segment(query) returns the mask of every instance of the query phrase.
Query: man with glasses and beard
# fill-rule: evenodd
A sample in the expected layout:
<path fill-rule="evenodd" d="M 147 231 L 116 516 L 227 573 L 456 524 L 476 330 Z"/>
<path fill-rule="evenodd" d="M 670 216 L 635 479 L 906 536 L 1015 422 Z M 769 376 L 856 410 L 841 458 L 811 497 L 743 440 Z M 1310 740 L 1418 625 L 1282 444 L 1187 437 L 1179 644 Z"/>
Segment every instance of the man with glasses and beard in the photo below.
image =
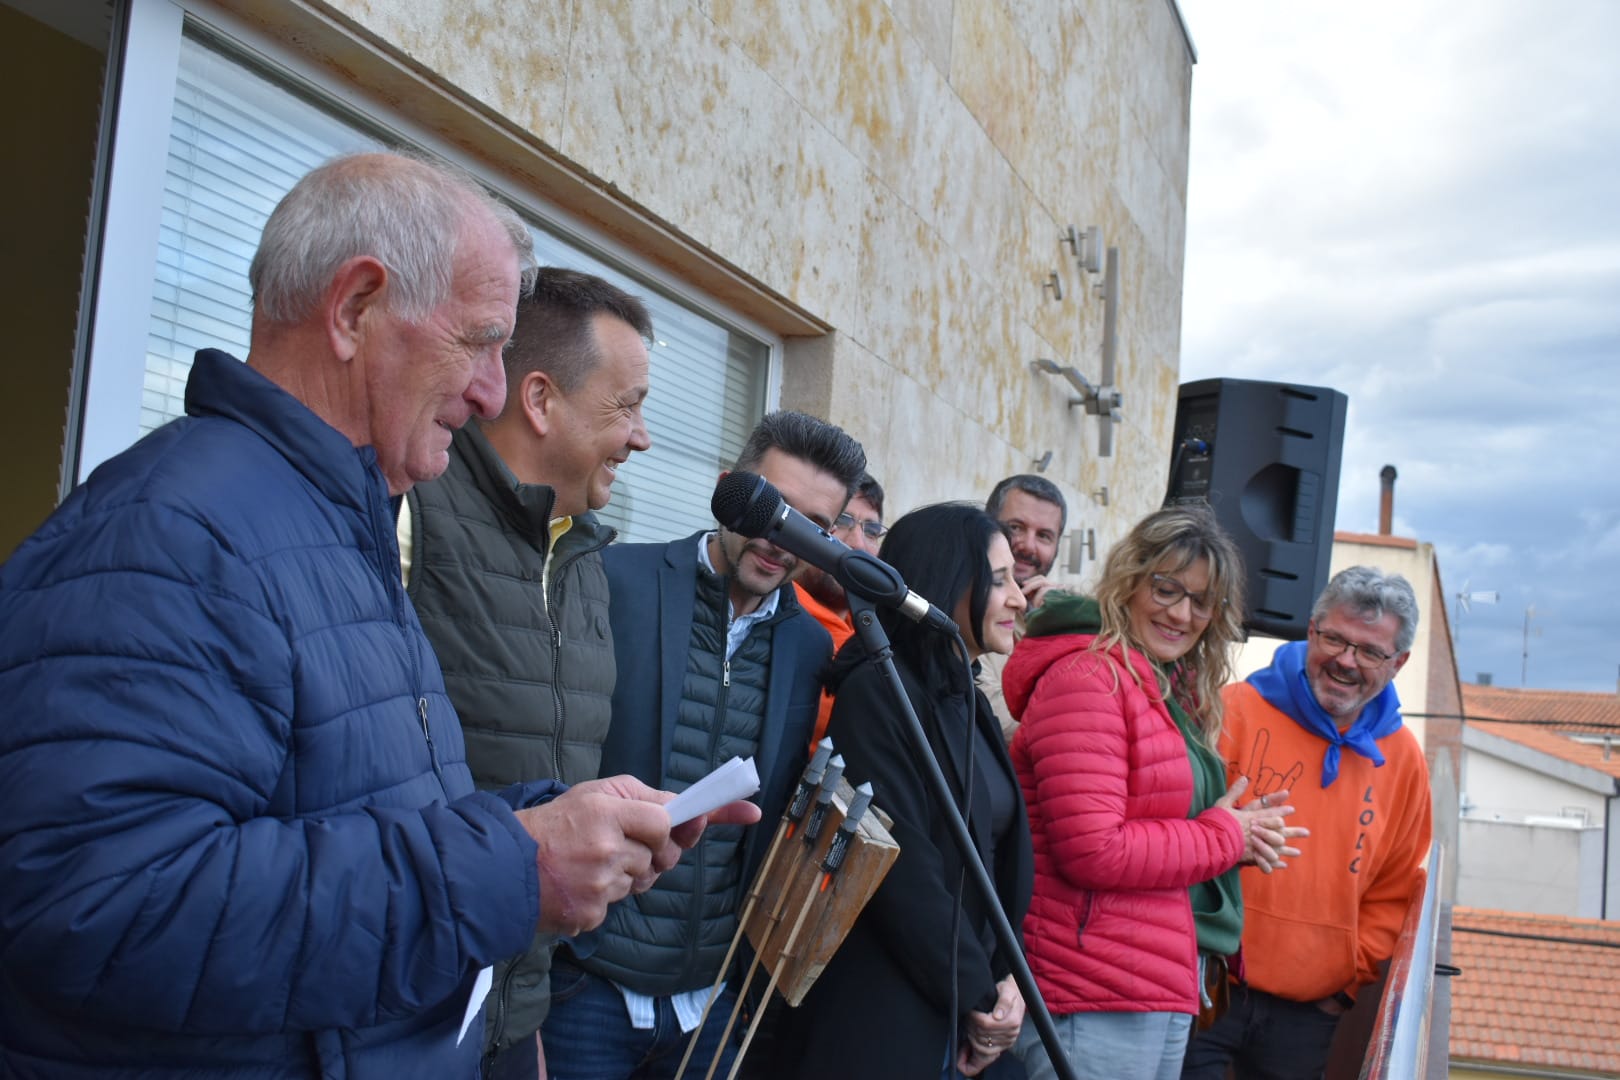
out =
<path fill-rule="evenodd" d="M 1223 1078 L 1232 1065 L 1238 1077 L 1311 1078 L 1321 1076 L 1339 1018 L 1391 957 L 1408 905 L 1424 881 L 1423 865 L 1431 840 L 1431 804 L 1426 763 L 1419 742 L 1403 724 L 1392 678 L 1407 663 L 1418 622 L 1417 600 L 1405 578 L 1358 565 L 1337 573 L 1315 604 L 1307 640 L 1281 645 L 1269 667 L 1224 690 L 1225 724 L 1220 744 L 1230 778 L 1247 776 L 1250 797 L 1263 801 L 1284 789 L 1297 811 L 1292 822 L 1310 828 L 1310 851 L 1279 875 L 1242 870 L 1245 921 L 1242 939 L 1243 977 L 1231 987 L 1230 1008 L 1207 1030 L 1193 1036 L 1184 1063 L 1183 1078 Z"/>

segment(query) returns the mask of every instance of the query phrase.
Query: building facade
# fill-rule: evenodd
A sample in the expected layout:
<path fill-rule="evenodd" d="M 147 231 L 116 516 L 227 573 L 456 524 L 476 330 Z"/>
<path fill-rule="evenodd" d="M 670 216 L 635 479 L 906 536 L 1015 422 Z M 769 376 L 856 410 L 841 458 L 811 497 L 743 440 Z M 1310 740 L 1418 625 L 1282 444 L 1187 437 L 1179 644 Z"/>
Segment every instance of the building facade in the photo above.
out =
<path fill-rule="evenodd" d="M 1517 689 L 1464 683 L 1463 759 L 1458 902 L 1479 907 L 1595 919 L 1620 919 L 1620 757 L 1614 750 L 1620 738 L 1620 696 L 1599 693 Z"/>
<path fill-rule="evenodd" d="M 16 250 L 5 295 L 27 364 L 9 364 L 0 386 L 22 406 L 25 450 L 5 493 L 1 558 L 95 465 L 179 411 L 191 351 L 208 344 L 244 352 L 250 307 L 244 273 L 265 214 L 302 171 L 336 152 L 403 144 L 457 161 L 491 185 L 531 220 L 543 260 L 611 275 L 652 301 L 657 329 L 648 415 L 655 448 L 629 465 L 611 511 L 627 539 L 663 539 L 708 521 L 708 493 L 755 418 L 777 405 L 824 414 L 861 439 L 896 511 L 939 498 L 981 498 L 1001 475 L 1041 468 L 1071 499 L 1070 528 L 1098 553 L 1162 498 L 1177 382 L 1193 47 L 1173 0 L 749 0 L 590 0 L 530 5 L 481 0 L 85 0 L 0 0 L 9 118 L 19 139 L 41 148 L 39 169 L 6 177 Z M 1121 422 L 1104 424 L 1067 380 L 1032 368 L 1042 358 L 1101 382 L 1108 251 L 1117 251 L 1115 378 Z"/>

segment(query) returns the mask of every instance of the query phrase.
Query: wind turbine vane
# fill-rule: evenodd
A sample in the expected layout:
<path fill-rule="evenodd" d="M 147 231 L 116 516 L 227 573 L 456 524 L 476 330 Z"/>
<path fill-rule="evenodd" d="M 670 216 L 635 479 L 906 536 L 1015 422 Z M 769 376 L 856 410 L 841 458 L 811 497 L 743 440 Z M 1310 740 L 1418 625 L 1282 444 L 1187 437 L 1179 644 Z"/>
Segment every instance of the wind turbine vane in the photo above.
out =
<path fill-rule="evenodd" d="M 1482 603 L 1495 604 L 1499 602 L 1499 593 L 1495 590 L 1470 591 L 1471 580 L 1465 580 L 1460 590 L 1455 595 L 1457 610 L 1453 619 L 1453 642 L 1460 640 L 1460 618 L 1462 613 L 1471 613 L 1472 603 Z"/>

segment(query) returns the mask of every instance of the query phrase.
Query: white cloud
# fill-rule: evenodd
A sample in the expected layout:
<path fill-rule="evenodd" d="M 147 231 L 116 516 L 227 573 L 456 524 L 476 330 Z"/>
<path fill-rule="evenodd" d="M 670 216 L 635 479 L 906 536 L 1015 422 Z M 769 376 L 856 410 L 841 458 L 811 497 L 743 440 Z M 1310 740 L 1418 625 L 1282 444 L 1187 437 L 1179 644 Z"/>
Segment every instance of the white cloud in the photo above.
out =
<path fill-rule="evenodd" d="M 1620 162 L 1620 66 L 1612 61 L 1612 42 L 1620 38 L 1620 2 L 1565 0 L 1552 8 L 1509 0 L 1389 0 L 1335 7 L 1273 0 L 1181 0 L 1200 53 L 1195 73 L 1182 377 L 1231 376 L 1334 386 L 1350 396 L 1337 525 L 1362 532 L 1376 528 L 1379 467 L 1396 464 L 1399 528 L 1437 544 L 1447 582 L 1500 590 L 1500 609 L 1474 612 L 1461 649 L 1461 671 L 1519 669 L 1524 606 L 1546 604 L 1530 676 L 1541 685 L 1612 689 L 1620 650 L 1620 519 L 1620 389 L 1620 216 L 1613 193 Z"/>

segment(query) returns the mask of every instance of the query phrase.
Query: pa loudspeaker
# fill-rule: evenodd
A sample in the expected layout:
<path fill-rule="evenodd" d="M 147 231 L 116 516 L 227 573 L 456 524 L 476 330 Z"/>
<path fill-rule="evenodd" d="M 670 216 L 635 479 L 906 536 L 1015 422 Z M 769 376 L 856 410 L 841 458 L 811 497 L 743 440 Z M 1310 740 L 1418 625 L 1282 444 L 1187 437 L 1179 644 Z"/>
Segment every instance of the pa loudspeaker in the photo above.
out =
<path fill-rule="evenodd" d="M 1166 505 L 1206 500 L 1244 558 L 1248 577 L 1244 625 L 1252 631 L 1293 641 L 1305 636 L 1313 603 L 1328 581 L 1348 398 L 1329 388 L 1235 379 L 1211 379 L 1183 384 L 1180 388 Z"/>

